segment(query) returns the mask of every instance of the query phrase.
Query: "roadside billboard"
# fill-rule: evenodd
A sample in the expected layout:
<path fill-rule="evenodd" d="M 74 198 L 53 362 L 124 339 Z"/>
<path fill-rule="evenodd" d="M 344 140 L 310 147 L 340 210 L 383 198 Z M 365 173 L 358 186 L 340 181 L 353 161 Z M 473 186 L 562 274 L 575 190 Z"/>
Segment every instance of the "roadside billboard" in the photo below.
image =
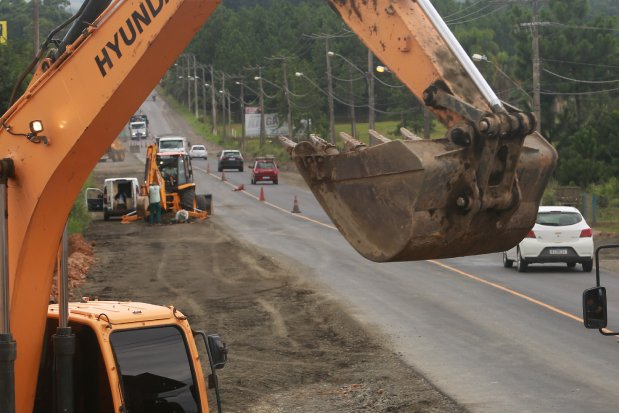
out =
<path fill-rule="evenodd" d="M 245 131 L 246 137 L 260 137 L 260 120 L 261 116 L 259 107 L 245 107 Z M 288 135 L 288 128 L 286 122 L 280 122 L 278 114 L 269 113 L 264 115 L 265 121 L 265 131 L 267 137 L 273 137 L 281 135 Z"/>

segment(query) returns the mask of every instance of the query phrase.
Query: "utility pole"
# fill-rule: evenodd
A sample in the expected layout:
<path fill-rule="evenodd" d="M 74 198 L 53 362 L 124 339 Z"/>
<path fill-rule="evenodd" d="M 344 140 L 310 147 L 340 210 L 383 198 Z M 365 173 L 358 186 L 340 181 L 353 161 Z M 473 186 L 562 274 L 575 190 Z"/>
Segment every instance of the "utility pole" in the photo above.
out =
<path fill-rule="evenodd" d="M 374 94 L 374 66 L 373 55 L 372 51 L 368 48 L 368 74 L 367 72 L 368 80 L 368 106 L 369 110 L 368 117 L 369 129 L 375 129 L 375 114 L 374 107 L 375 103 Z"/>
<path fill-rule="evenodd" d="M 286 97 L 288 109 L 287 118 L 289 137 L 291 139 L 293 139 L 294 131 L 294 126 L 292 122 L 292 114 L 291 101 L 291 97 L 289 89 L 288 79 L 287 62 L 283 59 L 283 72 L 284 88 L 284 92 Z"/>
<path fill-rule="evenodd" d="M 202 76 L 201 80 L 202 94 L 202 111 L 204 119 L 204 122 L 206 122 L 207 115 L 206 112 L 206 81 L 205 70 L 205 66 L 201 64 L 200 67 Z"/>
<path fill-rule="evenodd" d="M 222 72 L 222 89 L 220 90 L 221 98 L 222 117 L 223 135 L 223 139 L 225 143 L 227 136 L 226 113 L 226 107 L 225 86 L 225 73 Z"/>
<path fill-rule="evenodd" d="M 356 132 L 356 128 L 355 105 L 354 93 L 353 80 L 353 69 L 349 64 L 349 74 L 350 82 L 349 86 L 350 100 L 350 104 L 351 126 L 351 133 L 353 137 L 357 136 Z"/>
<path fill-rule="evenodd" d="M 236 84 L 240 85 L 240 109 L 241 113 L 242 139 L 242 147 L 244 150 L 244 141 L 246 133 L 245 124 L 245 111 L 244 90 L 244 83 L 242 78 L 241 81 L 237 81 Z"/>
<path fill-rule="evenodd" d="M 185 58 L 187 66 L 187 75 L 186 73 L 187 79 L 187 107 L 189 112 L 191 112 L 191 83 L 190 85 L 191 79 L 191 71 L 190 56 L 185 54 Z"/>
<path fill-rule="evenodd" d="M 194 88 L 194 111 L 195 117 L 197 120 L 199 116 L 198 107 L 199 102 L 198 101 L 198 95 L 197 84 L 198 80 L 197 73 L 197 65 L 196 56 L 192 54 L 193 58 Z"/>
<path fill-rule="evenodd" d="M 216 89 L 215 84 L 215 80 L 213 67 L 211 64 L 210 68 L 211 86 L 211 112 L 212 130 L 212 134 L 215 135 L 217 134 L 217 108 L 215 96 L 215 91 Z"/>
<path fill-rule="evenodd" d="M 539 5 L 537 0 L 532 0 L 533 13 L 532 36 L 533 62 L 533 100 L 534 112 L 537 119 L 536 126 L 537 132 L 541 131 L 541 113 L 540 90 L 540 67 L 539 44 Z"/>
<path fill-rule="evenodd" d="M 32 0 L 33 12 L 33 48 L 34 56 L 36 56 L 39 50 L 40 46 L 39 18 L 40 0 Z"/>
<path fill-rule="evenodd" d="M 430 139 L 431 131 L 431 126 L 432 118 L 431 113 L 425 106 L 421 109 L 423 110 L 424 122 L 424 138 L 426 139 Z"/>
<path fill-rule="evenodd" d="M 327 37 L 325 38 L 326 56 L 326 68 L 327 72 L 328 92 L 329 121 L 329 130 L 330 140 L 332 144 L 335 144 L 335 126 L 334 111 L 333 90 L 332 79 L 331 66 L 330 55 L 329 38 Z"/>
<path fill-rule="evenodd" d="M 262 74 L 262 69 L 263 68 L 259 67 L 259 75 L 257 80 L 259 80 L 259 90 L 260 94 L 259 95 L 260 117 L 260 140 L 259 144 L 261 148 L 264 146 L 266 138 L 265 110 L 264 101 L 264 92 Z"/>

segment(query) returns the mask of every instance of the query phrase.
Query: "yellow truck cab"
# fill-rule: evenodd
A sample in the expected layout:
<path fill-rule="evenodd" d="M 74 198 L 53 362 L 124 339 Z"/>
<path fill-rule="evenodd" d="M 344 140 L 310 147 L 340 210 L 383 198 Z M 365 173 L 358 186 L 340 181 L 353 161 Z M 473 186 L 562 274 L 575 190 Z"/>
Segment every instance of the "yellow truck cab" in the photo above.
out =
<path fill-rule="evenodd" d="M 211 367 L 210 387 L 218 391 L 215 369 L 222 368 L 225 363 L 227 351 L 218 336 L 192 331 L 186 317 L 173 307 L 166 307 L 136 302 L 100 301 L 85 301 L 68 304 L 68 322 L 74 337 L 73 379 L 75 386 L 73 397 L 76 411 L 96 413 L 101 412 L 208 412 L 207 388 L 200 361 Z M 53 304 L 48 306 L 48 315 L 43 345 L 41 371 L 54 372 L 52 366 L 55 361 L 53 353 L 54 335 L 59 324 L 59 305 Z M 51 373 L 39 376 L 34 412 L 48 412 L 55 396 L 55 377 Z"/>

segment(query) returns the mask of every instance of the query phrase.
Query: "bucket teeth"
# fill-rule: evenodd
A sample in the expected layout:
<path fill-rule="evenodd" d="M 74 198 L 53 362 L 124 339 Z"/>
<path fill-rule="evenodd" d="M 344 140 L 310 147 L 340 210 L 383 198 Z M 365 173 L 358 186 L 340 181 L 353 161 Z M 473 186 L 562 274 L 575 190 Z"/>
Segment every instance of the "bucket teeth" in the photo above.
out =
<path fill-rule="evenodd" d="M 388 138 L 376 131 L 372 129 L 369 129 L 368 131 L 371 136 L 382 143 L 386 143 L 391 142 L 391 139 Z"/>
<path fill-rule="evenodd" d="M 346 146 L 349 151 L 358 151 L 362 150 L 366 148 L 366 144 L 356 139 L 350 135 L 344 132 L 340 132 L 340 136 L 344 142 Z"/>
<path fill-rule="evenodd" d="M 293 151 L 296 145 L 296 143 L 284 136 L 279 136 L 278 138 L 281 143 L 289 154 L 292 155 L 292 151 Z"/>
<path fill-rule="evenodd" d="M 312 144 L 318 152 L 323 152 L 329 155 L 336 155 L 340 153 L 335 146 L 325 140 L 314 134 L 310 134 L 310 140 Z"/>
<path fill-rule="evenodd" d="M 408 140 L 416 141 L 420 140 L 424 140 L 411 131 L 407 129 L 402 127 L 400 130 L 401 134 Z"/>

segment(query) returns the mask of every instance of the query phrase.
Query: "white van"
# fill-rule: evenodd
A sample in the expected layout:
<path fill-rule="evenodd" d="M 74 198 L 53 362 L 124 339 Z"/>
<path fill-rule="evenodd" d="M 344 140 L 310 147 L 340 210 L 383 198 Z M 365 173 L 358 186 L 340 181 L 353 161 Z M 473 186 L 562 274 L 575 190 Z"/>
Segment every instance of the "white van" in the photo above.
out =
<path fill-rule="evenodd" d="M 189 153 L 189 143 L 185 137 L 175 136 L 162 136 L 157 138 L 157 153 L 172 152 L 181 152 L 187 154 Z"/>
<path fill-rule="evenodd" d="M 109 218 L 115 216 L 119 217 L 126 214 L 136 211 L 137 207 L 138 197 L 140 190 L 139 184 L 137 178 L 129 177 L 125 178 L 113 178 L 105 179 L 103 190 L 96 188 L 87 188 L 85 193 L 87 206 L 89 211 L 102 211 L 104 220 L 109 220 Z"/>

